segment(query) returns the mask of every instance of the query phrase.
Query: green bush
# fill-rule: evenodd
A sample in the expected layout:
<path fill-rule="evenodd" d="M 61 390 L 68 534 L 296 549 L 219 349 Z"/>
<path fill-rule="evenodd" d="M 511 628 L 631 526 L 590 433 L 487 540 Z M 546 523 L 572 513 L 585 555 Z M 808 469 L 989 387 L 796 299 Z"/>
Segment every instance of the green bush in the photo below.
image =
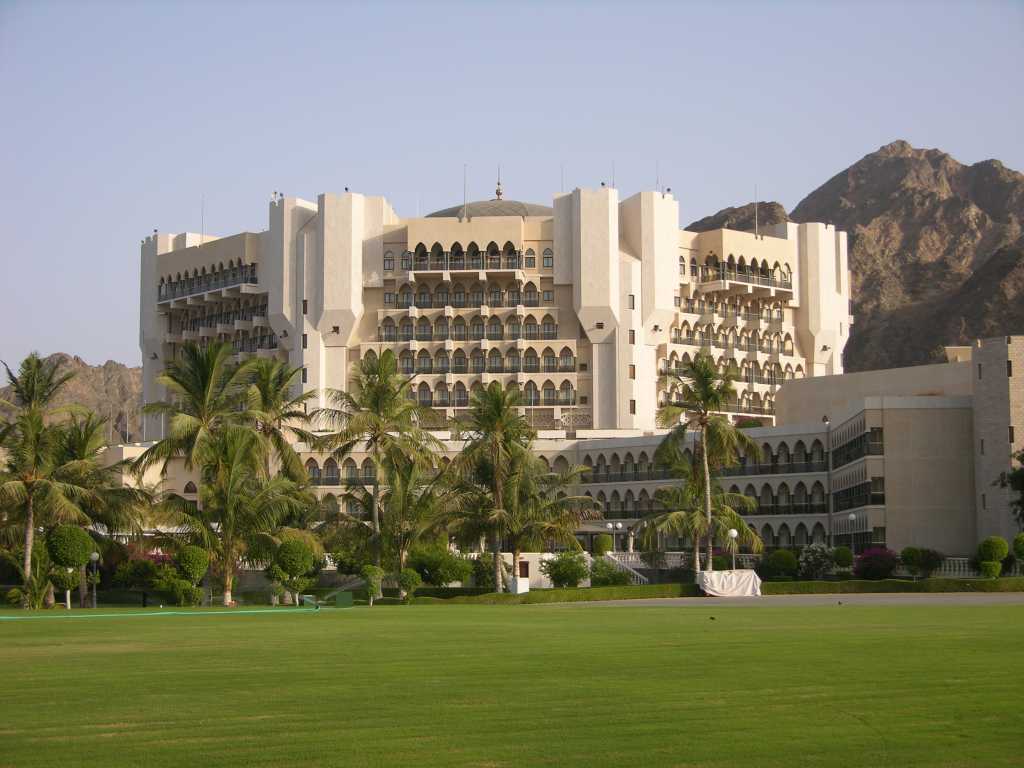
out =
<path fill-rule="evenodd" d="M 834 564 L 834 551 L 822 542 L 805 546 L 800 554 L 798 562 L 800 576 L 809 579 L 822 579 L 830 573 Z"/>
<path fill-rule="evenodd" d="M 117 568 L 113 580 L 114 585 L 126 589 L 143 589 L 150 588 L 152 582 L 157 575 L 157 567 L 153 561 L 145 559 L 123 561 Z"/>
<path fill-rule="evenodd" d="M 374 565 L 365 565 L 362 569 L 362 576 L 366 582 L 368 598 L 368 602 L 372 606 L 374 601 L 382 596 L 381 587 L 385 573 L 383 569 Z"/>
<path fill-rule="evenodd" d="M 411 601 L 417 588 L 422 584 L 422 579 L 419 573 L 415 569 L 409 568 L 404 568 L 398 575 L 397 580 L 401 591 L 405 593 L 405 597 L 407 601 Z"/>
<path fill-rule="evenodd" d="M 843 546 L 838 546 L 833 549 L 833 557 L 835 566 L 841 569 L 848 569 L 852 567 L 854 561 L 853 552 L 849 547 Z"/>
<path fill-rule="evenodd" d="M 183 578 L 191 584 L 196 585 L 203 579 L 209 567 L 209 553 L 200 547 L 192 545 L 186 545 L 178 551 L 175 560 L 177 567 Z"/>
<path fill-rule="evenodd" d="M 592 555 L 595 557 L 600 557 L 612 550 L 612 544 L 613 544 L 611 536 L 607 534 L 600 534 L 594 537 L 592 547 Z"/>
<path fill-rule="evenodd" d="M 484 552 L 471 561 L 473 582 L 476 587 L 487 589 L 492 592 L 496 587 L 494 577 L 494 553 Z"/>
<path fill-rule="evenodd" d="M 454 582 L 466 583 L 473 574 L 473 567 L 472 562 L 465 558 L 455 555 L 445 548 L 436 546 L 413 549 L 409 556 L 408 565 L 419 573 L 425 583 L 439 587 L 443 587 Z"/>
<path fill-rule="evenodd" d="M 920 551 L 919 569 L 922 576 L 926 578 L 930 577 L 933 572 L 941 568 L 945 560 L 945 555 L 935 549 L 923 548 Z"/>
<path fill-rule="evenodd" d="M 1013 540 L 1012 548 L 1017 560 L 1020 561 L 1024 561 L 1024 532 L 1016 534 Z"/>
<path fill-rule="evenodd" d="M 560 553 L 553 558 L 543 561 L 540 565 L 540 569 L 551 581 L 555 587 L 575 587 L 589 575 L 586 561 L 582 553 L 574 551 L 566 551 Z"/>
<path fill-rule="evenodd" d="M 590 573 L 591 587 L 608 586 L 624 586 L 630 584 L 630 577 L 629 573 L 614 566 L 614 565 L 603 558 L 596 558 L 591 562 Z"/>
<path fill-rule="evenodd" d="M 857 556 L 854 568 L 854 574 L 860 579 L 878 580 L 890 578 L 895 571 L 899 564 L 899 557 L 895 552 L 883 547 L 874 547 L 866 550 Z"/>
<path fill-rule="evenodd" d="M 53 585 L 55 590 L 64 591 L 76 589 L 79 586 L 81 574 L 79 568 L 59 567 L 54 567 L 50 573 L 50 580 Z"/>
<path fill-rule="evenodd" d="M 998 578 L 1000 576 L 1002 569 L 1002 565 L 1001 561 L 995 560 L 983 560 L 978 563 L 978 568 L 983 578 L 992 579 Z"/>
<path fill-rule="evenodd" d="M 977 557 L 979 561 L 1002 561 L 1007 555 L 1009 551 L 1009 546 L 1006 540 L 999 536 L 989 536 L 980 543 L 977 552 Z"/>
<path fill-rule="evenodd" d="M 713 555 L 712 562 L 713 570 L 719 571 L 726 570 L 730 570 L 732 567 L 732 558 L 728 555 Z"/>
<path fill-rule="evenodd" d="M 778 578 L 792 578 L 796 574 L 798 567 L 798 560 L 792 551 L 785 549 L 777 549 L 762 559 L 759 565 L 759 574 L 765 579 Z"/>
<path fill-rule="evenodd" d="M 910 574 L 915 576 L 919 574 L 920 570 L 921 556 L 921 549 L 914 547 L 905 547 L 900 553 L 900 560 L 904 567 Z"/>
<path fill-rule="evenodd" d="M 291 577 L 297 577 L 305 575 L 312 569 L 314 562 L 314 554 L 306 542 L 300 539 L 289 539 L 282 542 L 278 547 L 275 557 L 275 562 L 285 574 Z"/>
<path fill-rule="evenodd" d="M 50 531 L 46 537 L 46 548 L 52 562 L 59 567 L 66 567 L 79 568 L 89 562 L 91 553 L 95 550 L 95 543 L 86 531 L 76 526 L 70 525 L 61 525 Z"/>

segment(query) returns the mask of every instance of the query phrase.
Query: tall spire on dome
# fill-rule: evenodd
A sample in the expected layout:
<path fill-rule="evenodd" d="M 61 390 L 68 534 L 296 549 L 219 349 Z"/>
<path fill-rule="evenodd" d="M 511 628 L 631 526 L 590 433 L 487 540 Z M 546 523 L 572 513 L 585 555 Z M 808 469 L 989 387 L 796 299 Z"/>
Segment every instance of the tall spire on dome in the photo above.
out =
<path fill-rule="evenodd" d="M 501 183 L 500 170 L 500 163 L 498 166 L 497 182 L 496 191 L 495 189 L 496 200 L 501 200 L 503 192 Z"/>

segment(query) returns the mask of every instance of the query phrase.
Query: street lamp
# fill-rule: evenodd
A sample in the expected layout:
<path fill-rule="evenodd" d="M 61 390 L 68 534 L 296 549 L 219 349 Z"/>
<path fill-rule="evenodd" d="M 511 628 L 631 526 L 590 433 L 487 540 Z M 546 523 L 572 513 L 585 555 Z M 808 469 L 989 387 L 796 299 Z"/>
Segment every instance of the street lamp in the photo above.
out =
<path fill-rule="evenodd" d="M 736 540 L 738 536 L 738 531 L 732 527 L 728 532 L 728 536 L 732 541 L 732 545 L 731 549 L 732 555 L 732 570 L 736 570 Z"/>
<path fill-rule="evenodd" d="M 828 524 L 828 541 L 829 547 L 834 547 L 834 537 L 832 527 L 831 502 L 831 468 L 830 445 L 830 419 L 827 414 L 822 416 L 822 421 L 825 426 L 825 438 L 826 436 L 824 455 L 826 462 L 826 512 Z"/>
<path fill-rule="evenodd" d="M 89 555 L 90 563 L 90 569 L 92 576 L 92 584 L 93 588 L 92 593 L 92 607 L 94 610 L 97 606 L 97 594 L 98 572 L 98 563 L 100 556 L 98 552 L 94 551 Z"/>
<path fill-rule="evenodd" d="M 621 531 L 624 525 L 620 522 L 612 523 L 610 522 L 606 524 L 606 528 L 610 533 L 611 540 L 612 546 L 611 551 L 614 552 L 615 550 L 615 531 Z"/>
<path fill-rule="evenodd" d="M 856 514 L 851 512 L 848 516 L 848 520 L 850 524 L 850 545 L 851 553 L 855 552 L 854 545 L 854 525 L 857 518 Z"/>

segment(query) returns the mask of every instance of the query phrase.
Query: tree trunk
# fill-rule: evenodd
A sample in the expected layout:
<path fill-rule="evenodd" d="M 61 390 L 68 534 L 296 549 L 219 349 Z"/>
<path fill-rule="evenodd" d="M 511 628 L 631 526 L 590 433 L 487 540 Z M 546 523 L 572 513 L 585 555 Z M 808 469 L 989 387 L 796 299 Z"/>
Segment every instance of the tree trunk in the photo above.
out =
<path fill-rule="evenodd" d="M 80 608 L 86 608 L 88 605 L 88 589 L 87 566 L 84 565 L 80 567 L 80 578 L 78 587 Z"/>
<path fill-rule="evenodd" d="M 34 511 L 32 493 L 31 488 L 26 497 L 26 515 L 23 562 L 24 578 L 23 608 L 31 608 L 29 594 L 32 578 L 32 550 L 34 542 Z"/>
<path fill-rule="evenodd" d="M 519 545 L 517 544 L 513 546 L 512 557 L 512 562 L 511 579 L 519 579 L 519 568 L 520 554 Z"/>
<path fill-rule="evenodd" d="M 228 608 L 232 603 L 232 592 L 233 570 L 229 564 L 225 564 L 224 569 L 224 575 L 223 605 Z"/>
<path fill-rule="evenodd" d="M 500 540 L 497 530 L 492 533 L 492 540 L 491 547 L 494 559 L 493 565 L 495 585 L 495 592 L 503 592 L 503 583 L 501 569 L 501 563 Z"/>
<path fill-rule="evenodd" d="M 694 538 L 693 557 L 694 563 L 694 568 L 695 574 L 701 570 L 700 565 L 700 557 L 701 541 L 699 536 L 695 535 Z"/>
<path fill-rule="evenodd" d="M 373 484 L 372 501 L 372 525 L 375 538 L 375 565 L 380 567 L 382 560 L 382 545 L 379 509 L 379 497 L 380 491 L 379 480 L 376 474 L 377 471 L 375 463 L 375 476 Z"/>
<path fill-rule="evenodd" d="M 51 582 L 47 587 L 46 593 L 44 599 L 44 604 L 46 608 L 52 608 L 56 603 L 53 584 Z"/>
<path fill-rule="evenodd" d="M 708 571 L 713 571 L 713 540 L 711 494 L 711 483 L 707 447 L 707 425 L 703 424 L 701 432 L 701 450 L 704 475 L 704 484 L 705 506 L 708 527 L 707 534 L 707 558 L 706 567 Z"/>

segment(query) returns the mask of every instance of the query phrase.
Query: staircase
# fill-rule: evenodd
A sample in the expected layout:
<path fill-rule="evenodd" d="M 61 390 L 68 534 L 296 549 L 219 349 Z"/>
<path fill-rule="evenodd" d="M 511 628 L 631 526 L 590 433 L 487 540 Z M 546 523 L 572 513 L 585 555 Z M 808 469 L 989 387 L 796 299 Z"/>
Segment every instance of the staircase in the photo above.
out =
<path fill-rule="evenodd" d="M 644 585 L 649 583 L 649 579 L 629 565 L 621 561 L 617 557 L 618 553 L 606 553 L 603 557 L 608 562 L 612 564 L 615 568 L 628 574 L 630 578 L 630 582 L 634 585 Z"/>

